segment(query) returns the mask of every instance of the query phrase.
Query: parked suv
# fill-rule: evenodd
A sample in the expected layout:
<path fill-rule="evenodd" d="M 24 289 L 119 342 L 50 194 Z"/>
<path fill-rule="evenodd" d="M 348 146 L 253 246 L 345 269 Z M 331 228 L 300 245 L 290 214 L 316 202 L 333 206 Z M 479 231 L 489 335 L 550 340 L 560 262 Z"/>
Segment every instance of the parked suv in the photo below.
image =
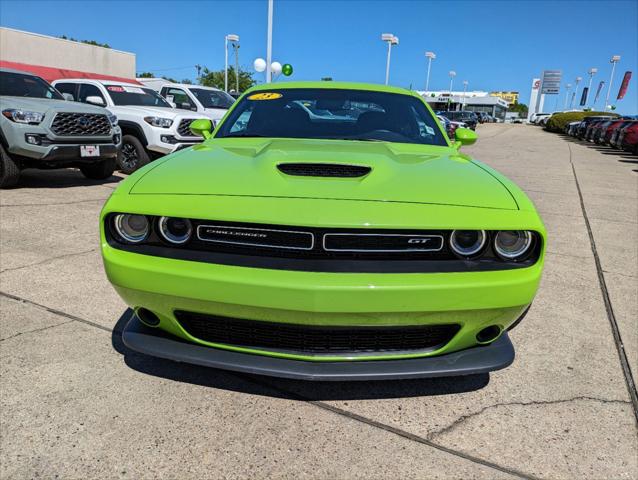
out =
<path fill-rule="evenodd" d="M 201 142 L 203 139 L 192 134 L 189 127 L 191 122 L 197 119 L 209 117 L 193 112 L 186 112 L 174 108 L 154 90 L 131 83 L 103 80 L 75 79 L 62 79 L 52 83 L 61 92 L 71 95 L 76 101 L 103 106 L 117 116 L 123 133 L 122 146 L 118 159 L 119 168 L 125 173 L 131 173 L 155 159 L 178 150 Z"/>
<path fill-rule="evenodd" d="M 117 153 L 121 143 L 121 131 L 117 124 L 117 118 L 105 109 L 96 106 L 75 104 L 66 100 L 55 88 L 39 77 L 29 73 L 0 67 L 0 183 L 0 187 L 10 187 L 18 182 L 21 170 L 28 168 L 48 169 L 52 168 L 77 167 L 87 178 L 102 179 L 110 177 L 116 167 Z"/>
<path fill-rule="evenodd" d="M 160 78 L 139 78 L 136 80 L 146 86 L 155 90 L 178 109 L 193 111 L 203 114 L 210 118 L 215 123 L 221 119 L 232 105 L 235 100 L 232 96 L 222 90 L 216 88 L 199 85 L 172 83 Z"/>

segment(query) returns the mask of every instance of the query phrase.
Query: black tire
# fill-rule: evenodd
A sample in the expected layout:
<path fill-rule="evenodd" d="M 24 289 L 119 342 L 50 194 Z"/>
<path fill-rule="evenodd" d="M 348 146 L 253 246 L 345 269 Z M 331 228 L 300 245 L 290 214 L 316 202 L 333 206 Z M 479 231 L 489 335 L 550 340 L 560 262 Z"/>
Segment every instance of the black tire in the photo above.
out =
<path fill-rule="evenodd" d="M 11 158 L 2 145 L 0 145 L 0 188 L 7 188 L 16 185 L 19 179 L 20 173 L 20 169 L 16 162 Z"/>
<path fill-rule="evenodd" d="M 115 159 L 111 158 L 97 162 L 92 164 L 81 166 L 80 170 L 85 177 L 89 179 L 102 180 L 110 177 L 114 172 L 116 168 L 116 163 Z"/>
<path fill-rule="evenodd" d="M 138 138 L 132 135 L 124 135 L 122 139 L 122 146 L 117 158 L 117 164 L 119 168 L 123 173 L 130 174 L 142 167 L 150 162 L 150 158 L 143 145 Z"/>

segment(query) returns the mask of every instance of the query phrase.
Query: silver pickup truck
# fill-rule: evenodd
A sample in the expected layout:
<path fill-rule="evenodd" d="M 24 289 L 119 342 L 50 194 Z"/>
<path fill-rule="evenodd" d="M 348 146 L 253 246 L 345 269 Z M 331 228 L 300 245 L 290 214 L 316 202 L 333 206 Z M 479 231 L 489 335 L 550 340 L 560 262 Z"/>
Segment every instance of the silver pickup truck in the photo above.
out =
<path fill-rule="evenodd" d="M 116 167 L 116 159 L 122 140 L 121 130 L 117 123 L 117 118 L 104 108 L 75 102 L 69 102 L 53 87 L 41 78 L 29 73 L 4 68 L 0 68 L 0 189 L 12 186 L 18 182 L 21 170 L 28 168 L 46 169 L 72 167 L 79 168 L 86 178 L 103 179 L 111 176 Z"/>

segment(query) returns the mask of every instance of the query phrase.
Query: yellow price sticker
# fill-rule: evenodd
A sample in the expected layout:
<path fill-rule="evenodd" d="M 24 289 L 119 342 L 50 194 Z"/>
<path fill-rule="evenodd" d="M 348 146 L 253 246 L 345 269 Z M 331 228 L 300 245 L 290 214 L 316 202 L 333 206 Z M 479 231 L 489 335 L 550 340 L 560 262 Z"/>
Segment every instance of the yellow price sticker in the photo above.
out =
<path fill-rule="evenodd" d="M 253 94 L 248 97 L 247 96 L 248 100 L 272 100 L 281 98 L 283 96 L 281 93 L 271 92 L 264 92 L 262 93 L 257 93 Z"/>

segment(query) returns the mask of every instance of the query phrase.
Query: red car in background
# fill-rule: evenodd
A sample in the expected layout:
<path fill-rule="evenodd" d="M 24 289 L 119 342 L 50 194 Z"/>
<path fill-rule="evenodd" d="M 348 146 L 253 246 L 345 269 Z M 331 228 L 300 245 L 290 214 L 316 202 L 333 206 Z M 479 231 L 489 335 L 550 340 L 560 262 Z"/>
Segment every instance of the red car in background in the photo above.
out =
<path fill-rule="evenodd" d="M 620 147 L 615 145 L 619 134 L 622 129 L 630 124 L 636 120 L 630 119 L 618 119 L 608 126 L 605 132 L 601 143 L 610 145 L 615 148 L 619 148 Z"/>
<path fill-rule="evenodd" d="M 626 151 L 630 151 L 634 154 L 638 155 L 638 121 L 632 122 L 621 130 L 618 136 L 617 144 L 619 145 L 621 149 Z"/>

